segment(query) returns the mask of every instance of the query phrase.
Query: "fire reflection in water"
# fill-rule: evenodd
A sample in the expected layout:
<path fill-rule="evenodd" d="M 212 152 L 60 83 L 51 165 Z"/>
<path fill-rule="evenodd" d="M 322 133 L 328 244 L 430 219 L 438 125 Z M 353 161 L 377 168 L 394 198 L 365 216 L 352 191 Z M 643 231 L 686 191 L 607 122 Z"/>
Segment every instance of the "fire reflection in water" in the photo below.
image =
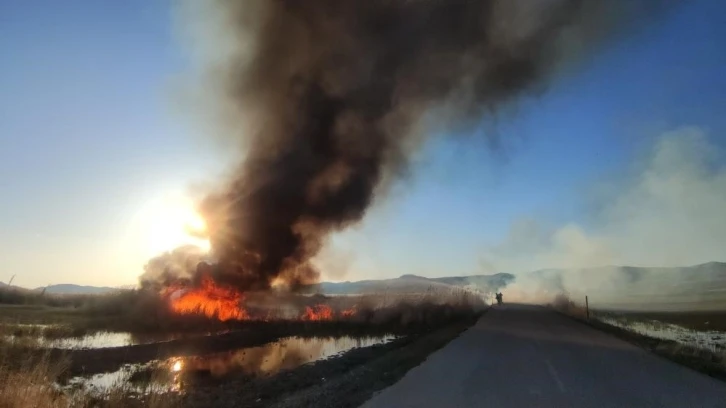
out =
<path fill-rule="evenodd" d="M 251 375 L 271 375 L 283 370 L 292 369 L 304 364 L 328 358 L 348 351 L 355 348 L 364 347 L 387 342 L 396 337 L 388 334 L 387 336 L 371 337 L 309 338 L 290 337 L 262 346 L 200 356 L 184 357 L 176 357 L 161 361 L 151 361 L 145 364 L 127 365 L 115 372 L 98 374 L 90 377 L 75 377 L 68 382 L 68 386 L 79 387 L 102 394 L 113 386 L 124 385 L 125 388 L 141 393 L 160 392 L 183 392 L 185 380 L 191 380 L 197 376 L 206 376 L 221 377 L 229 373 L 243 373 Z"/>
<path fill-rule="evenodd" d="M 360 338 L 352 337 L 328 338 L 306 338 L 292 337 L 283 339 L 277 342 L 258 347 L 249 348 L 228 352 L 184 358 L 184 372 L 208 373 L 214 376 L 222 376 L 230 372 L 243 372 L 247 374 L 258 375 L 273 374 L 279 371 L 295 368 L 303 364 L 320 360 L 360 347 L 365 347 L 386 342 L 394 338 L 394 336 Z"/>

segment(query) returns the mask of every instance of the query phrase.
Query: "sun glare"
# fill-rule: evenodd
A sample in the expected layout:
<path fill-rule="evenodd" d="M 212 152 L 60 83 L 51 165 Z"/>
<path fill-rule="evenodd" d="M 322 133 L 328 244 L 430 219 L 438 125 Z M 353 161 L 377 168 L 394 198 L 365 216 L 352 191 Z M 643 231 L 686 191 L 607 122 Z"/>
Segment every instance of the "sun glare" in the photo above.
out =
<path fill-rule="evenodd" d="M 186 245 L 194 245 L 205 251 L 211 250 L 209 240 L 205 238 L 206 226 L 204 220 L 195 209 L 191 200 L 175 196 L 168 196 L 158 200 L 154 200 L 144 209 L 142 219 L 145 238 L 149 251 L 156 254 Z"/>

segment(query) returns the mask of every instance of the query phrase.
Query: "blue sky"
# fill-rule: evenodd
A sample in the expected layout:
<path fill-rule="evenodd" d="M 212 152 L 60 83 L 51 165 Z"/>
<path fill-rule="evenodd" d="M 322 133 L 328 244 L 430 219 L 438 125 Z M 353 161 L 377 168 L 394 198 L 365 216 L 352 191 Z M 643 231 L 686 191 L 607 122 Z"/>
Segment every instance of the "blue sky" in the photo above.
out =
<path fill-rule="evenodd" d="M 222 170 L 219 148 L 206 141 L 175 103 L 175 92 L 190 64 L 186 48 L 179 41 L 168 1 L 5 1 L 0 1 L 0 184 L 3 192 L 0 207 L 0 282 L 16 274 L 16 283 L 30 287 L 63 282 L 102 285 L 133 284 L 151 250 L 144 240 L 146 218 L 138 215 L 168 195 L 179 195 L 192 183 L 208 179 Z M 374 207 L 363 225 L 335 237 L 323 265 L 342 271 L 335 279 L 379 278 L 411 273 L 432 276 L 481 273 L 481 251 L 505 239 L 511 224 L 526 216 L 555 225 L 574 222 L 587 227 L 590 215 L 584 208 L 583 193 L 593 181 L 620 171 L 667 130 L 690 124 L 706 130 L 713 145 L 726 147 L 726 78 L 726 4 L 713 0 L 690 1 L 622 41 L 586 58 L 575 72 L 552 84 L 545 93 L 522 100 L 514 111 L 500 117 L 494 130 L 505 142 L 503 151 L 491 152 L 483 145 L 449 138 L 432 141 L 416 162 L 414 174 Z"/>

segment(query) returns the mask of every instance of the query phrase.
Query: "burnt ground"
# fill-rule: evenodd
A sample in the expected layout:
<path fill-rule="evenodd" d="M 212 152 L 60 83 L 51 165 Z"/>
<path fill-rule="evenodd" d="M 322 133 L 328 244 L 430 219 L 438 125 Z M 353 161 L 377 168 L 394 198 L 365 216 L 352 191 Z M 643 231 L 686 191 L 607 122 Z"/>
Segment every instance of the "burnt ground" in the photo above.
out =
<path fill-rule="evenodd" d="M 189 407 L 315 407 L 355 407 L 367 400 L 376 392 L 398 381 L 407 371 L 423 362 L 429 354 L 442 347 L 475 323 L 479 316 L 472 316 L 426 332 L 418 332 L 385 344 L 351 350 L 341 356 L 309 364 L 270 376 L 256 377 L 242 374 L 230 376 L 217 380 L 209 378 L 190 379 L 186 393 L 182 398 L 183 405 Z"/>

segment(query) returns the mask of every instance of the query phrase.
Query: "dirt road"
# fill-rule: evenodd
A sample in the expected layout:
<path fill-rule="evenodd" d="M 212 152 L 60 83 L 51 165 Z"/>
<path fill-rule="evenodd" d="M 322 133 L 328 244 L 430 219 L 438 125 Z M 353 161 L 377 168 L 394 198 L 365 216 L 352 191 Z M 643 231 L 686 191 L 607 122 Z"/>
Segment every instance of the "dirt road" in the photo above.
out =
<path fill-rule="evenodd" d="M 590 407 L 726 407 L 726 384 L 661 358 L 616 338 L 544 308 L 534 306 L 507 305 L 490 310 L 474 326 L 443 348 L 430 356 L 424 363 L 408 372 L 400 381 L 373 397 L 363 407 Z"/>

